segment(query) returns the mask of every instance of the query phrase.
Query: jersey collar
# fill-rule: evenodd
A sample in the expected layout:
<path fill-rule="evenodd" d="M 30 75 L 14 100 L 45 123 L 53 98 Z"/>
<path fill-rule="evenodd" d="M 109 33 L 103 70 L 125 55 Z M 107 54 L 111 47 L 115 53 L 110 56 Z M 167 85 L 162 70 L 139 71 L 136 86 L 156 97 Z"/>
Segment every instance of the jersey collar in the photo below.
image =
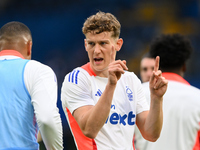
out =
<path fill-rule="evenodd" d="M 189 85 L 190 85 L 189 82 L 187 82 L 184 78 L 179 75 L 175 73 L 168 72 L 164 72 L 163 74 L 162 72 L 162 76 L 166 78 L 167 80 L 171 80 L 183 83 Z"/>
<path fill-rule="evenodd" d="M 92 69 L 89 62 L 88 63 L 80 67 L 82 68 L 88 72 L 90 76 L 96 76 L 96 75 Z"/>
<path fill-rule="evenodd" d="M 15 50 L 3 50 L 1 51 L 0 52 L 0 56 L 4 56 L 8 55 L 20 57 L 20 58 L 24 59 L 23 55 L 17 51 Z"/>

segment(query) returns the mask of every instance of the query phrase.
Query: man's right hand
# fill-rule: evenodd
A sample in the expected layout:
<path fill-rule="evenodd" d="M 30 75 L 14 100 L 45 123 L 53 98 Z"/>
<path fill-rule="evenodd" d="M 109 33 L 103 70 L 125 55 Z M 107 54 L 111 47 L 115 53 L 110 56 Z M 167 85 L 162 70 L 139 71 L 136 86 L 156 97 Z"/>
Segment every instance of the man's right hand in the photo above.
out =
<path fill-rule="evenodd" d="M 111 57 L 111 61 L 109 62 L 111 62 L 108 67 L 108 82 L 112 85 L 116 85 L 118 80 L 120 79 L 122 73 L 123 74 L 126 72 L 123 70 L 128 70 L 128 67 L 126 65 L 126 61 L 124 60 L 115 60 L 115 52 L 116 54 L 114 46 L 112 46 Z"/>

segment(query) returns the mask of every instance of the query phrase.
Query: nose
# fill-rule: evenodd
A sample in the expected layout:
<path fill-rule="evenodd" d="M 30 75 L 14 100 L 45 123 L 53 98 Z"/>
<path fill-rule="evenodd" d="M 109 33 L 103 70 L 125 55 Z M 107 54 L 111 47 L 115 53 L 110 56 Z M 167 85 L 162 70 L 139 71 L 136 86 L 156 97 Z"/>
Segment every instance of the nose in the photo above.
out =
<path fill-rule="evenodd" d="M 153 71 L 154 70 L 148 69 L 147 71 L 147 75 L 150 77 Z"/>
<path fill-rule="evenodd" d="M 98 44 L 95 45 L 94 53 L 99 54 L 101 52 L 100 45 Z"/>

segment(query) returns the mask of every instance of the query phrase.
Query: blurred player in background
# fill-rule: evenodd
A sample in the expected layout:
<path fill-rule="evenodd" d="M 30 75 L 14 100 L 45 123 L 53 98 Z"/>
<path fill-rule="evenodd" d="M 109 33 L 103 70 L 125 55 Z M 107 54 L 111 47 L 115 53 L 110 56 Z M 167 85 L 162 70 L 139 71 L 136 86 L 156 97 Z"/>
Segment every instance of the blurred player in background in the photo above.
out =
<path fill-rule="evenodd" d="M 32 46 L 32 37 L 31 32 L 27 26 L 20 22 L 13 21 L 6 24 L 0 29 L 0 93 L 0 129 L 1 133 L 0 140 L 0 149 L 25 150 L 39 150 L 39 145 L 37 139 L 38 129 L 40 132 L 47 150 L 63 150 L 63 140 L 62 138 L 63 134 L 61 120 L 57 105 L 57 83 L 55 74 L 51 68 L 37 61 L 31 60 Z"/>
<path fill-rule="evenodd" d="M 150 76 L 151 76 L 154 69 L 155 62 L 155 58 L 150 57 L 149 53 L 146 53 L 142 58 L 140 64 L 140 75 L 142 82 L 148 82 L 150 78 Z"/>
<path fill-rule="evenodd" d="M 160 137 L 157 141 L 153 143 L 137 137 L 135 135 L 136 141 L 136 149 L 139 150 L 199 150 L 200 148 L 200 90 L 192 86 L 183 78 L 186 70 L 186 61 L 190 58 L 192 51 L 192 47 L 190 42 L 187 38 L 180 34 L 168 34 L 159 36 L 152 41 L 150 48 L 150 52 L 151 57 L 160 56 L 160 68 L 163 73 L 162 74 L 169 82 L 168 88 L 166 94 L 164 95 L 163 108 L 163 126 Z M 146 90 L 146 94 L 150 103 L 148 85 L 149 87 L 149 83 L 143 83 L 144 87 Z"/>
<path fill-rule="evenodd" d="M 158 69 L 159 63 L 159 57 L 157 57 L 153 73 L 150 80 L 150 89 L 152 98 L 152 102 L 150 106 L 150 110 L 144 95 L 141 83 L 137 76 L 132 72 L 127 72 L 126 60 L 115 60 L 116 54 L 121 48 L 123 43 L 123 39 L 119 38 L 121 25 L 120 24 L 116 17 L 109 13 L 99 12 L 94 15 L 90 16 L 85 22 L 82 30 L 85 36 L 85 46 L 90 62 L 82 66 L 75 69 L 66 76 L 62 86 L 61 97 L 64 111 L 68 120 L 76 143 L 77 149 L 82 150 L 98 149 L 99 150 L 126 150 L 133 150 L 133 144 L 132 144 L 135 125 L 135 122 L 142 133 L 142 134 L 147 140 L 156 141 L 160 134 L 162 126 L 162 102 L 163 96 L 167 88 L 167 81 L 163 78 L 161 73 Z"/>

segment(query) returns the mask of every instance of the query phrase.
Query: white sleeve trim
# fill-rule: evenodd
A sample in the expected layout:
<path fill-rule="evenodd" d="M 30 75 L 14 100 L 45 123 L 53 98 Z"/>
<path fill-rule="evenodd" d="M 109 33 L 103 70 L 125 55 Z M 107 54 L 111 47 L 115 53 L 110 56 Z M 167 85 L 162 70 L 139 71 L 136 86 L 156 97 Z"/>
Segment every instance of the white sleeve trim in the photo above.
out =
<path fill-rule="evenodd" d="M 77 84 L 69 81 L 69 77 L 70 73 L 66 75 L 62 85 L 61 92 L 61 99 L 63 107 L 64 108 L 66 108 L 67 107 L 72 114 L 73 112 L 73 111 L 80 107 L 88 105 L 95 105 L 94 101 L 91 96 L 91 86 L 88 77 L 82 69 L 83 68 L 77 68 L 81 70 L 80 71 L 77 81 L 78 80 Z"/>

